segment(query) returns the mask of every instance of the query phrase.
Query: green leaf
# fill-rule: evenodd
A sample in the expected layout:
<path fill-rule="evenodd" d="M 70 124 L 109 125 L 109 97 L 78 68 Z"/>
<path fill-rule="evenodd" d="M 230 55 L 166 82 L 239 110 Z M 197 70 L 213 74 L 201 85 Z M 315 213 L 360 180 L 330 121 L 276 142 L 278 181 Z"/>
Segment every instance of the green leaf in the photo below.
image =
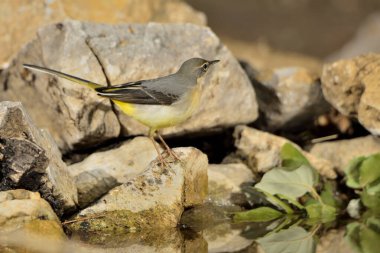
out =
<path fill-rule="evenodd" d="M 361 200 L 364 206 L 365 206 L 373 211 L 377 213 L 380 213 L 380 192 L 374 193 L 376 194 L 371 194 L 365 189 L 361 194 Z"/>
<path fill-rule="evenodd" d="M 291 144 L 287 143 L 283 145 L 280 153 L 282 161 L 282 166 L 288 168 L 286 169 L 292 170 L 296 169 L 303 165 L 306 165 L 311 167 L 310 163 L 308 161 L 298 149 Z"/>
<path fill-rule="evenodd" d="M 315 243 L 313 239 L 312 234 L 307 232 L 306 230 L 299 226 L 295 226 L 286 230 L 282 230 L 276 233 L 271 234 L 262 238 L 255 240 L 259 243 L 266 253 L 313 253 L 315 250 Z"/>
<path fill-rule="evenodd" d="M 336 210 L 334 207 L 317 202 L 315 202 L 310 204 L 305 207 L 309 218 L 312 219 L 317 219 L 321 221 L 322 222 L 326 222 L 334 220 L 336 216 Z"/>
<path fill-rule="evenodd" d="M 346 234 L 345 238 L 349 243 L 357 252 L 366 253 L 375 253 L 379 252 L 379 246 L 380 236 L 379 229 L 380 219 L 373 217 L 371 217 L 363 223 L 355 222 L 348 224 L 346 228 Z"/>
<path fill-rule="evenodd" d="M 355 189 L 361 188 L 359 180 L 360 178 L 360 171 L 359 169 L 362 163 L 366 158 L 366 157 L 361 156 L 363 157 L 358 157 L 351 160 L 349 164 L 345 170 L 345 173 L 347 177 L 347 183 L 346 181 L 347 186 L 348 186 Z"/>
<path fill-rule="evenodd" d="M 281 200 L 275 196 L 263 190 L 259 189 L 256 190 L 264 194 L 267 200 L 272 204 L 280 209 L 284 211 L 288 214 L 292 214 L 293 212 L 292 208 L 286 203 Z"/>
<path fill-rule="evenodd" d="M 286 196 L 282 194 L 277 194 L 278 198 L 281 198 L 279 199 L 284 200 L 288 202 L 292 205 L 296 207 L 301 210 L 305 209 L 303 205 L 302 205 L 297 201 Z"/>
<path fill-rule="evenodd" d="M 369 156 L 361 163 L 360 169 L 359 184 L 363 187 L 375 181 L 376 180 L 380 179 L 380 153 Z"/>
<path fill-rule="evenodd" d="M 342 200 L 336 197 L 335 196 L 334 192 L 336 191 L 335 187 L 336 187 L 332 181 L 326 181 L 324 184 L 322 192 L 320 194 L 322 201 L 324 204 L 338 208 L 342 206 Z"/>
<path fill-rule="evenodd" d="M 239 222 L 243 221 L 260 222 L 264 222 L 273 220 L 278 218 L 284 215 L 284 214 L 272 208 L 268 207 L 260 207 L 247 211 L 235 213 L 233 217 L 234 221 L 238 221 Z"/>
<path fill-rule="evenodd" d="M 286 196 L 291 199 L 295 200 L 303 195 L 309 191 L 314 197 L 320 198 L 313 187 L 313 173 L 310 167 L 305 165 L 303 165 L 297 169 L 292 171 L 288 171 L 280 168 L 273 169 L 265 174 L 264 175 L 260 183 L 256 184 L 255 187 L 261 190 L 269 193 L 273 195 L 277 194 L 281 194 Z"/>
<path fill-rule="evenodd" d="M 380 193 L 380 177 L 379 179 L 369 184 L 365 187 L 365 189 L 367 192 L 367 193 L 372 195 Z"/>

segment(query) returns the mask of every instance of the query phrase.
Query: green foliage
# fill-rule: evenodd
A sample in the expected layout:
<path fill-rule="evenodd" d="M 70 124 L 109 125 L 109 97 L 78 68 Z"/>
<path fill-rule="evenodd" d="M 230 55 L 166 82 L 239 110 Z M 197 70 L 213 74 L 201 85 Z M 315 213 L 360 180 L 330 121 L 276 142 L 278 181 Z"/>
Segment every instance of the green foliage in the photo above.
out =
<path fill-rule="evenodd" d="M 365 157 L 359 157 L 352 160 L 349 165 L 345 170 L 347 180 L 346 183 L 349 187 L 360 190 L 359 194 L 362 202 L 364 206 L 375 211 L 380 212 L 380 153 Z"/>
<path fill-rule="evenodd" d="M 234 215 L 234 220 L 237 221 L 243 221 L 260 222 L 264 222 L 274 220 L 284 215 L 280 212 L 272 208 L 268 207 L 260 207 L 248 211 L 236 213 L 236 215 Z"/>
<path fill-rule="evenodd" d="M 318 183 L 318 176 L 316 176 L 316 171 L 312 168 L 307 160 L 298 149 L 288 143 L 283 146 L 281 151 L 282 163 L 285 167 L 275 168 L 265 173 L 260 182 L 253 187 L 264 195 L 266 200 L 279 210 L 279 212 L 273 208 L 265 207 L 260 207 L 246 212 L 236 213 L 234 217 L 235 221 L 267 221 L 275 219 L 285 215 L 297 215 L 305 213 L 312 219 L 318 219 L 322 221 L 326 220 L 330 220 L 334 218 L 337 210 L 332 206 L 328 205 L 327 201 L 332 202 L 330 197 L 332 196 L 331 187 L 326 189 L 325 198 L 327 203 L 324 203 L 314 186 Z M 313 197 L 314 202 L 309 205 L 303 205 L 299 202 L 299 198 L 307 194 Z"/>
<path fill-rule="evenodd" d="M 277 194 L 281 194 L 287 196 L 288 198 L 295 199 L 302 196 L 307 192 L 316 193 L 313 187 L 314 181 L 313 174 L 311 168 L 305 165 L 301 165 L 299 168 L 289 171 L 282 168 L 277 168 L 273 169 L 265 174 L 260 182 L 255 187 L 259 189 L 269 193 L 273 195 Z"/>
<path fill-rule="evenodd" d="M 315 241 L 313 240 L 312 233 L 308 232 L 303 228 L 298 226 L 293 226 L 286 230 L 282 230 L 276 233 L 270 234 L 262 238 L 255 240 L 259 243 L 266 253 L 281 253 L 285 252 L 300 253 L 310 253 L 315 252 Z"/>
<path fill-rule="evenodd" d="M 372 216 L 363 222 L 355 222 L 351 223 L 346 226 L 346 233 L 345 238 L 349 243 L 352 248 L 357 252 L 362 253 L 375 253 L 379 252 L 380 230 L 380 219 Z"/>

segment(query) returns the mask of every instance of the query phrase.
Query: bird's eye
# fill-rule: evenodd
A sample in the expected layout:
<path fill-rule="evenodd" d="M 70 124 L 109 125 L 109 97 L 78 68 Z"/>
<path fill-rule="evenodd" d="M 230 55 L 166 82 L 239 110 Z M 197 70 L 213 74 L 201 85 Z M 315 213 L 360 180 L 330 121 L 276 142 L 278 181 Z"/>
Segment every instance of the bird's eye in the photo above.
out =
<path fill-rule="evenodd" d="M 208 63 L 204 63 L 202 66 L 202 68 L 205 72 L 208 68 L 209 64 Z"/>

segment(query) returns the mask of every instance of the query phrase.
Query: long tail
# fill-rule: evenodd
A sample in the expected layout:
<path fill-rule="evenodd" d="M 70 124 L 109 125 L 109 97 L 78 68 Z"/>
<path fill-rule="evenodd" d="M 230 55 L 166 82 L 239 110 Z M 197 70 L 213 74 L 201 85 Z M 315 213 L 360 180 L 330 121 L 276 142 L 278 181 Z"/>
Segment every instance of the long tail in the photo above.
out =
<path fill-rule="evenodd" d="M 38 66 L 34 65 L 27 64 L 23 64 L 24 67 L 29 69 L 34 70 L 53 75 L 75 82 L 93 89 L 101 87 L 103 87 L 104 86 L 87 80 L 83 79 L 67 74 L 54 70 Z"/>

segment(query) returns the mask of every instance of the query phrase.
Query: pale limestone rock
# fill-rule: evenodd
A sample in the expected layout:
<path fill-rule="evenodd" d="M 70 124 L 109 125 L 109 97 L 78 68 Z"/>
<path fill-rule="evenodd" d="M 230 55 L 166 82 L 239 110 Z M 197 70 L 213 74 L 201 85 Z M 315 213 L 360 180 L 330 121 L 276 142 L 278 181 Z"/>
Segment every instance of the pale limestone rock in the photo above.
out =
<path fill-rule="evenodd" d="M 369 131 L 375 135 L 380 135 L 380 85 L 378 81 L 380 77 L 380 54 L 368 54 L 351 59 L 338 61 L 324 65 L 322 77 L 322 84 L 323 92 L 327 100 L 342 114 L 358 118 L 359 122 Z"/>
<path fill-rule="evenodd" d="M 244 158 L 254 172 L 265 172 L 275 167 L 280 166 L 281 162 L 280 152 L 282 147 L 285 143 L 290 143 L 299 148 L 303 155 L 308 159 L 311 164 L 321 175 L 331 179 L 336 177 L 336 174 L 334 170 L 334 166 L 328 161 L 322 158 L 318 158 L 313 155 L 301 150 L 297 145 L 284 138 L 252 128 L 245 126 L 236 126 L 234 134 L 235 140 L 235 144 L 238 154 Z"/>
<path fill-rule="evenodd" d="M 174 151 L 180 155 L 181 162 L 170 163 L 168 167 L 158 165 L 156 160 L 151 163 L 144 172 L 123 184 L 114 188 L 92 205 L 79 212 L 76 218 L 84 216 L 90 217 L 95 215 L 100 217 L 93 219 L 84 220 L 87 231 L 131 231 L 149 228 L 165 228 L 176 227 L 184 208 L 203 203 L 207 193 L 207 169 L 208 165 L 206 156 L 195 148 L 178 148 Z M 80 230 L 83 222 L 79 221 L 69 225 L 72 230 Z"/>
<path fill-rule="evenodd" d="M 356 138 L 347 140 L 332 141 L 320 143 L 316 144 L 311 148 L 310 153 L 317 157 L 325 159 L 332 162 L 339 173 L 344 174 L 344 170 L 348 165 L 351 160 L 357 157 L 362 156 L 368 156 L 380 152 L 380 141 L 378 138 L 368 135 L 370 136 Z"/>
<path fill-rule="evenodd" d="M 72 19 L 111 24 L 124 23 L 145 23 L 153 21 L 158 22 L 187 23 L 192 23 L 202 25 L 206 25 L 206 18 L 204 14 L 195 10 L 184 2 L 176 0 L 113 0 L 109 1 L 75 0 L 50 1 L 38 0 L 30 1 L 24 0 L 18 1 L 0 1 L 0 8 L 5 15 L 0 15 L 0 45 L 2 49 L 0 52 L 0 65 L 6 64 L 11 57 L 26 43 L 35 37 L 36 30 L 40 27 L 67 19 Z"/>

